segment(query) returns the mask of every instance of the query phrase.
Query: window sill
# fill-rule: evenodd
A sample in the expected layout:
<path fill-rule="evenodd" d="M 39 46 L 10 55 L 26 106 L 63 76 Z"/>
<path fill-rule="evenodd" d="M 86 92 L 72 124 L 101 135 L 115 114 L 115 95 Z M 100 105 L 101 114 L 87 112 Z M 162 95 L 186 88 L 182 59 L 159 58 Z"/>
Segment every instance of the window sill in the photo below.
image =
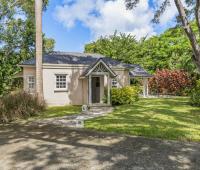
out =
<path fill-rule="evenodd" d="M 54 92 L 68 92 L 68 90 L 66 89 L 55 89 Z"/>

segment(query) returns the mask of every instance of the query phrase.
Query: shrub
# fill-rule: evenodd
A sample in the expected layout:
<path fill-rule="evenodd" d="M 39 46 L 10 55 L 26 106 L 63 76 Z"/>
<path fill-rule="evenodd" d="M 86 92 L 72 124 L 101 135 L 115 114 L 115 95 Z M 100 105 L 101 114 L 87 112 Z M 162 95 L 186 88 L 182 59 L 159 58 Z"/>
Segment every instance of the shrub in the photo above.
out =
<path fill-rule="evenodd" d="M 194 106 L 200 106 L 200 81 L 199 79 L 196 83 L 196 85 L 192 90 L 190 96 L 190 103 Z"/>
<path fill-rule="evenodd" d="M 187 95 L 185 94 L 188 90 L 185 89 L 190 89 L 191 87 L 192 82 L 189 75 L 185 72 L 181 70 L 173 70 L 175 71 L 164 69 L 166 70 L 157 70 L 154 77 L 150 79 L 149 84 L 150 89 L 151 93 L 162 94 L 164 95 L 168 94 L 175 95 Z"/>
<path fill-rule="evenodd" d="M 134 104 L 134 102 L 139 100 L 139 91 L 140 91 L 138 87 L 134 86 L 126 86 L 128 87 L 118 88 L 114 88 L 111 90 L 112 102 L 113 105 L 117 105 L 130 104 Z"/>
<path fill-rule="evenodd" d="M 0 122 L 8 122 L 14 120 L 18 118 L 27 118 L 34 115 L 45 108 L 45 103 L 41 103 L 39 102 L 37 97 L 30 94 L 28 94 L 25 92 L 18 92 L 14 94 L 9 94 L 0 98 Z"/>

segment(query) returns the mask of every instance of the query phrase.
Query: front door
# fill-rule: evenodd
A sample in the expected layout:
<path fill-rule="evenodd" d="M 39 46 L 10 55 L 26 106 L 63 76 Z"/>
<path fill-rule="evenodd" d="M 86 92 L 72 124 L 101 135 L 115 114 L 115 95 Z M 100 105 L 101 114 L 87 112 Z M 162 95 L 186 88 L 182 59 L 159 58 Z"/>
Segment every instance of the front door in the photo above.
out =
<path fill-rule="evenodd" d="M 100 103 L 100 77 L 92 77 L 92 103 Z"/>

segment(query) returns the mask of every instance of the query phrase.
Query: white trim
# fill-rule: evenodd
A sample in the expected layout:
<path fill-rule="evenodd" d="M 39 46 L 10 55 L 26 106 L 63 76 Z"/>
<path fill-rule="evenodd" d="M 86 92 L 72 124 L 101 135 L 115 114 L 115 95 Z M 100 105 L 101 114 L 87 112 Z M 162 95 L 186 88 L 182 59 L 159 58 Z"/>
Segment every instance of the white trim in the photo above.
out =
<path fill-rule="evenodd" d="M 88 82 L 88 100 L 89 98 L 88 102 L 90 106 L 92 103 L 92 79 L 91 75 L 89 75 Z"/>
<path fill-rule="evenodd" d="M 37 66 L 33 65 L 18 65 L 19 67 L 23 67 L 34 68 Z"/>
<path fill-rule="evenodd" d="M 55 85 L 54 92 L 64 92 L 68 91 L 67 80 L 67 75 L 69 74 L 63 73 L 64 74 L 60 73 L 56 73 L 54 74 L 55 76 L 55 84 L 54 82 Z M 57 81 L 57 76 L 65 76 L 65 88 L 59 88 L 57 87 L 57 83 L 60 83 L 58 82 Z"/>
<path fill-rule="evenodd" d="M 107 64 L 101 59 L 91 68 L 91 70 L 85 75 L 87 76 L 91 74 L 100 63 L 104 65 L 108 71 L 112 74 L 113 77 L 116 77 L 117 76 Z"/>
<path fill-rule="evenodd" d="M 25 79 L 26 83 L 26 88 L 28 92 L 33 93 L 34 93 L 34 92 L 36 89 L 36 76 L 33 74 L 29 74 L 25 76 L 26 80 Z M 33 77 L 34 81 L 35 82 L 29 82 L 29 78 L 32 77 Z M 30 83 L 33 83 L 33 88 L 30 88 L 30 85 L 29 87 Z"/>
<path fill-rule="evenodd" d="M 114 88 L 119 88 L 119 82 L 117 78 L 113 78 L 112 80 L 111 78 L 111 87 Z"/>

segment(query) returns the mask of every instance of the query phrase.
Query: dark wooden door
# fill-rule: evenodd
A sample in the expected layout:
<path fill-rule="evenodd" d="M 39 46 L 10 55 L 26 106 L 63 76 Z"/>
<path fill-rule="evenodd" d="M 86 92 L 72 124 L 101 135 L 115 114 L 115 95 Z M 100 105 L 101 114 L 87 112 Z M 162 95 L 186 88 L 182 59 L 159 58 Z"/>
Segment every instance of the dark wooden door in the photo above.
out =
<path fill-rule="evenodd" d="M 100 77 L 92 77 L 92 103 L 100 103 Z"/>

